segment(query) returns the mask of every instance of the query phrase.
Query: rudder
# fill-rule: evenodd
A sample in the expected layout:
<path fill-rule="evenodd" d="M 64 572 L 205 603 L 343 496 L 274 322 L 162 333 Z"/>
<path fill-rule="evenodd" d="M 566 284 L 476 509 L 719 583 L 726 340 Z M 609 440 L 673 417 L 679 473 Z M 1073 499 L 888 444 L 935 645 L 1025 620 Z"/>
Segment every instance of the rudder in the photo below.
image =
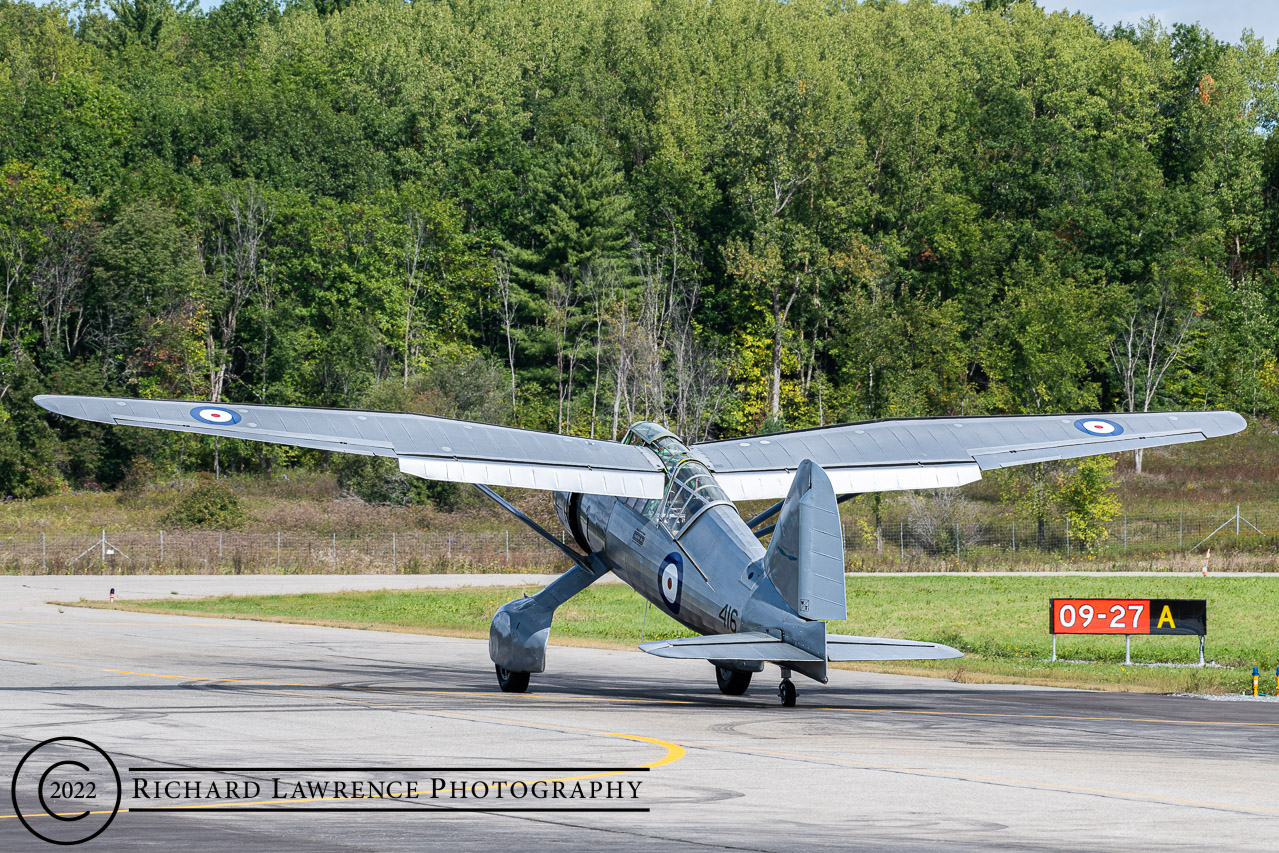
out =
<path fill-rule="evenodd" d="M 764 560 L 766 572 L 787 603 L 803 618 L 814 621 L 843 620 L 847 616 L 846 604 L 842 531 L 837 502 L 830 479 L 822 468 L 810 459 L 801 462 L 784 503 Z"/>

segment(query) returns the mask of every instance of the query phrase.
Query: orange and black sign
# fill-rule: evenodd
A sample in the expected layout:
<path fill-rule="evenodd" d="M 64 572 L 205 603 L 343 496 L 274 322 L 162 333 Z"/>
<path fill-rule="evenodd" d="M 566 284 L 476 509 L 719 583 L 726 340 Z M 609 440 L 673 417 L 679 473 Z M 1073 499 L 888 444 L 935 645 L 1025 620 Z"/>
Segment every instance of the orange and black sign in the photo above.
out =
<path fill-rule="evenodd" d="M 1206 635 L 1206 600 L 1164 599 L 1050 599 L 1050 634 L 1095 634 Z"/>

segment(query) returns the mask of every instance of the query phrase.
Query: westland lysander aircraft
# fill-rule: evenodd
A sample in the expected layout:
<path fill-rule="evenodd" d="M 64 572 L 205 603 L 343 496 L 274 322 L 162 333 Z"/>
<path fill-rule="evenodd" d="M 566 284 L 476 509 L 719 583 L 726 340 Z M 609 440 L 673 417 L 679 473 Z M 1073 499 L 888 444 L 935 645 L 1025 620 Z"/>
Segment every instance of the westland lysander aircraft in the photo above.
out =
<path fill-rule="evenodd" d="M 701 636 L 643 643 L 639 648 L 661 657 L 705 659 L 714 664 L 721 692 L 740 696 L 768 662 L 781 668 L 781 704 L 795 704 L 792 670 L 825 684 L 828 662 L 936 659 L 962 656 L 953 648 L 933 643 L 827 634 L 825 621 L 846 619 L 844 552 L 838 504 L 851 496 L 873 492 L 954 487 L 978 480 L 984 470 L 1195 441 L 1242 431 L 1246 421 L 1234 412 L 1209 412 L 944 418 L 864 422 L 687 446 L 657 423 L 633 424 L 621 443 L 411 414 L 229 404 L 41 395 L 35 402 L 57 414 L 88 420 L 395 458 L 402 472 L 427 479 L 470 483 L 563 552 L 575 565 L 537 594 L 504 604 L 491 621 L 489 649 L 502 691 L 524 692 L 532 673 L 542 673 L 554 610 L 610 570 L 660 609 Z M 556 514 L 581 551 L 570 548 L 492 490 L 491 485 L 552 490 Z M 764 512 L 743 521 L 734 501 L 781 499 Z"/>

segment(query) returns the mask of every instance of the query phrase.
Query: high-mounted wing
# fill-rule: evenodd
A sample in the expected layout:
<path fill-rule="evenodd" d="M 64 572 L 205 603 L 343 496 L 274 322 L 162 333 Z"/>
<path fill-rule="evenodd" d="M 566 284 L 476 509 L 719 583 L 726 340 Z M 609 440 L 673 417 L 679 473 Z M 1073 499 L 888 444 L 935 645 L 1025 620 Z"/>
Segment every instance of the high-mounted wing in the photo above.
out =
<path fill-rule="evenodd" d="M 666 480 L 660 461 L 648 450 L 615 442 L 558 435 L 423 415 L 293 407 L 49 395 L 35 397 L 36 403 L 54 413 L 85 420 L 298 446 L 331 451 L 396 458 L 403 472 L 428 479 L 646 498 L 661 498 Z"/>
<path fill-rule="evenodd" d="M 980 479 L 982 471 L 1016 465 L 1177 444 L 1237 433 L 1246 427 L 1244 419 L 1233 411 L 1120 414 L 1100 416 L 1076 415 L 935 418 L 872 421 L 694 445 L 711 463 L 718 481 L 733 501 L 784 497 L 802 460 L 810 458 L 827 472 L 837 493 L 857 493 L 956 486 Z"/>

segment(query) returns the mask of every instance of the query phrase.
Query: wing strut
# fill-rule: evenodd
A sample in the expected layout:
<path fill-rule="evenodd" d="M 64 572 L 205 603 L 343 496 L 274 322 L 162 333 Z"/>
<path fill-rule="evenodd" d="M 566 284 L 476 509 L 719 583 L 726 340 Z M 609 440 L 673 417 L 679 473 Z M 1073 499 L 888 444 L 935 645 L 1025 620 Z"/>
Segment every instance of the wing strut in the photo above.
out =
<path fill-rule="evenodd" d="M 757 524 L 767 520 L 777 514 L 780 510 L 785 500 L 778 502 L 767 510 L 754 518 L 747 522 L 748 527 L 753 527 Z M 761 539 L 774 531 L 776 523 L 755 531 L 755 535 Z M 850 493 L 839 496 L 836 500 L 836 504 L 840 504 L 852 498 L 860 496 L 861 493 Z"/>
<path fill-rule="evenodd" d="M 755 516 L 746 522 L 747 526 L 753 529 L 759 524 L 763 523 L 777 514 L 784 503 L 784 500 L 779 500 L 763 512 Z"/>
<path fill-rule="evenodd" d="M 475 488 L 544 538 L 568 557 L 575 563 L 592 573 L 596 572 L 596 567 L 591 565 L 586 558 L 566 545 L 520 510 L 500 496 L 489 487 L 482 484 L 473 484 Z"/>

